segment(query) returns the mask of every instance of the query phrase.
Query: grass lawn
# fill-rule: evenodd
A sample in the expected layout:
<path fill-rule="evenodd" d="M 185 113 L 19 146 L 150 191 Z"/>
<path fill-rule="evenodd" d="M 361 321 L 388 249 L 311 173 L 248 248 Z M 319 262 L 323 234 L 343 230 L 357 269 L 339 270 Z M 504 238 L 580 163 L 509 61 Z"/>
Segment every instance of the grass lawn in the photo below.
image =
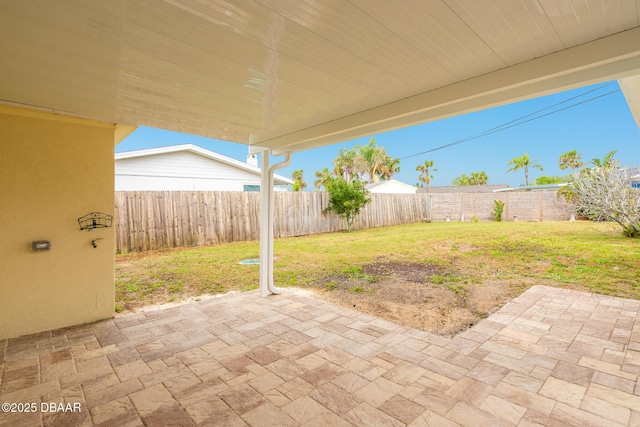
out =
<path fill-rule="evenodd" d="M 355 231 L 280 239 L 275 241 L 275 282 L 278 287 L 304 287 L 330 293 L 342 286 L 352 294 L 369 292 L 384 297 L 385 286 L 368 287 L 384 278 L 386 266 L 426 266 L 430 268 L 412 271 L 413 282 L 446 289 L 456 295 L 479 295 L 492 284 L 499 283 L 506 297 L 511 297 L 536 284 L 564 287 L 635 299 L 640 298 L 640 240 L 625 238 L 614 224 L 586 222 L 514 222 L 446 223 L 414 224 Z M 116 311 L 128 310 L 147 305 L 176 301 L 201 295 L 256 289 L 259 283 L 257 265 L 239 265 L 240 260 L 259 257 L 259 242 L 241 242 L 216 246 L 140 253 L 116 256 Z M 472 286 L 476 292 L 467 293 Z"/>

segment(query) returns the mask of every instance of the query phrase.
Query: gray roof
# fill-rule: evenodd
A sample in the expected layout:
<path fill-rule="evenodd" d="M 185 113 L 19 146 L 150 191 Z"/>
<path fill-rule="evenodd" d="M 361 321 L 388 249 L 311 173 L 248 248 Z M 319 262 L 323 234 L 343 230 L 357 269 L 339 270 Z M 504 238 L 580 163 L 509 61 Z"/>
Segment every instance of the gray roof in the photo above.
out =
<path fill-rule="evenodd" d="M 567 183 L 561 183 L 557 184 L 537 185 L 524 186 L 512 188 L 497 189 L 493 192 L 507 192 L 537 191 L 552 190 L 556 190 L 567 185 Z"/>
<path fill-rule="evenodd" d="M 510 188 L 510 186 L 506 184 L 493 184 L 491 185 L 480 185 L 458 186 L 433 186 L 429 189 L 431 193 L 485 193 L 492 192 L 495 190 L 501 189 Z M 417 192 L 420 193 L 426 193 L 426 188 L 419 188 Z"/>

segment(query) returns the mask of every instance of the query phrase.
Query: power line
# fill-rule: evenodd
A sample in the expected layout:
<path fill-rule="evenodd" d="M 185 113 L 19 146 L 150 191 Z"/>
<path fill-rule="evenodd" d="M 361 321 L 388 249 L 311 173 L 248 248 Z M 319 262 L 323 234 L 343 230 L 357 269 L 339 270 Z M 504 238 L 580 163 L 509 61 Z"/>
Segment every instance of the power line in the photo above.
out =
<path fill-rule="evenodd" d="M 484 131 L 469 137 L 463 138 L 435 148 L 400 158 L 401 160 L 414 157 L 460 144 L 472 140 L 508 129 L 535 120 L 572 108 L 585 103 L 593 101 L 620 91 L 620 88 L 570 105 L 526 120 L 522 119 L 533 116 L 542 112 L 566 103 L 613 84 L 614 83 L 610 82 L 576 96 L 567 99 L 560 102 L 536 111 Z"/>

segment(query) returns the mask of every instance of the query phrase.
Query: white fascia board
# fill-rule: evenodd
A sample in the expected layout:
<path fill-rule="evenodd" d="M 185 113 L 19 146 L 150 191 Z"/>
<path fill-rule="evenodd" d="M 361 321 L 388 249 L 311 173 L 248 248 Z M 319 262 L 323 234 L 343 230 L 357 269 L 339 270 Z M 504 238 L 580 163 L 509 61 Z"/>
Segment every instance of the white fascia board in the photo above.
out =
<path fill-rule="evenodd" d="M 417 190 L 416 187 L 410 185 L 400 181 L 394 180 L 388 182 L 395 182 L 393 183 L 398 184 L 405 187 L 406 188 L 414 190 Z"/>
<path fill-rule="evenodd" d="M 640 74 L 633 76 L 619 79 L 618 81 L 622 91 L 629 106 L 632 115 L 638 127 L 640 128 Z"/>

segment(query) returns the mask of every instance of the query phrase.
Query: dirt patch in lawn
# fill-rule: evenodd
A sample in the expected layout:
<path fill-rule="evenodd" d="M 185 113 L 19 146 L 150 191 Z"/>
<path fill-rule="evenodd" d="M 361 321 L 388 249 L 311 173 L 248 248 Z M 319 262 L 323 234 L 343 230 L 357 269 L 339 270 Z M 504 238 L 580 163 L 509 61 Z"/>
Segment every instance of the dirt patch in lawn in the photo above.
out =
<path fill-rule="evenodd" d="M 344 270 L 338 275 L 327 277 L 319 281 L 312 288 L 321 299 L 415 328 L 443 335 L 453 335 L 472 326 L 522 292 L 522 287 L 515 288 L 508 280 L 494 280 L 477 283 L 463 271 L 435 264 L 398 262 L 380 260 L 373 263 Z"/>

